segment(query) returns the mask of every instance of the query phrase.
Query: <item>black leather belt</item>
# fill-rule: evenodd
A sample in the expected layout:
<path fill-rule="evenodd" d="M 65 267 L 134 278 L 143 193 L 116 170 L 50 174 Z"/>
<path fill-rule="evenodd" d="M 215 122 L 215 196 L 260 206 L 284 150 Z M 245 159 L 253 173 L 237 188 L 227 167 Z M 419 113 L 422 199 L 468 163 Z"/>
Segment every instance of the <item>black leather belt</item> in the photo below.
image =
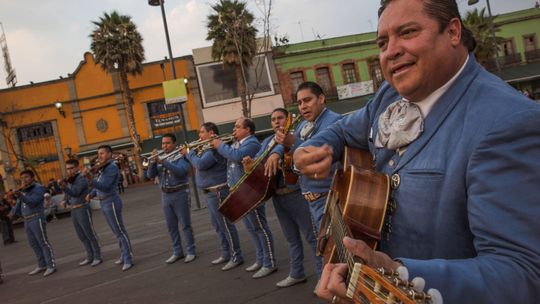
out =
<path fill-rule="evenodd" d="M 328 193 L 329 192 L 316 193 L 308 192 L 303 194 L 305 199 L 309 202 L 307 203 L 311 203 L 327 195 Z"/>
<path fill-rule="evenodd" d="M 275 194 L 279 195 L 283 195 L 291 193 L 298 190 L 298 188 L 291 188 L 284 186 L 286 187 L 282 187 L 275 190 Z"/>
<path fill-rule="evenodd" d="M 167 193 L 172 193 L 189 188 L 189 184 L 187 183 L 179 185 L 173 187 L 165 188 L 161 188 L 162 192 Z"/>
<path fill-rule="evenodd" d="M 212 192 L 218 192 L 222 190 L 223 189 L 227 188 L 229 186 L 226 184 L 220 186 L 216 186 L 205 188 L 202 189 L 204 194 L 206 194 Z"/>

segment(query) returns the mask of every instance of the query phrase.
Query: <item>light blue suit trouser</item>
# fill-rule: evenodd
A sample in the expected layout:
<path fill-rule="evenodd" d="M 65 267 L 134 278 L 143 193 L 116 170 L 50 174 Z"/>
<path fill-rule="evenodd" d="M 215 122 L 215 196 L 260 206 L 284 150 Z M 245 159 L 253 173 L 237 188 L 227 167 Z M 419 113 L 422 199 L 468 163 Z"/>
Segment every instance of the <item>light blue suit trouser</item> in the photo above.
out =
<path fill-rule="evenodd" d="M 243 258 L 240 246 L 240 243 L 237 229 L 235 225 L 227 220 L 218 210 L 220 204 L 227 196 L 229 192 L 228 188 L 224 188 L 217 192 L 210 192 L 205 194 L 205 199 L 207 207 L 209 211 L 211 222 L 219 238 L 221 247 L 221 258 L 230 259 L 235 262 L 243 262 Z"/>
<path fill-rule="evenodd" d="M 101 260 L 101 256 L 100 247 L 98 242 L 98 238 L 93 227 L 92 216 L 90 207 L 91 206 L 87 205 L 79 208 L 71 209 L 71 215 L 72 221 L 76 232 L 86 251 L 87 259 L 91 261 L 94 260 Z"/>
<path fill-rule="evenodd" d="M 38 216 L 25 221 L 24 224 L 27 237 L 29 244 L 34 251 L 38 261 L 38 266 L 41 268 L 55 268 L 55 263 L 53 250 L 49 242 L 46 230 L 46 221 L 45 216 Z"/>
<path fill-rule="evenodd" d="M 264 267 L 271 268 L 276 267 L 276 260 L 274 250 L 274 243 L 272 234 L 266 219 L 265 209 L 265 205 L 263 204 L 248 213 L 243 219 L 245 225 L 252 238 L 256 251 L 256 263 Z"/>
<path fill-rule="evenodd" d="M 130 243 L 129 237 L 123 223 L 122 214 L 122 202 L 119 196 L 117 195 L 114 196 L 101 201 L 101 209 L 104 215 L 106 220 L 112 231 L 118 239 L 121 252 L 121 257 L 120 257 L 124 264 L 133 264 L 131 244 Z"/>
<path fill-rule="evenodd" d="M 302 195 L 300 190 L 292 192 L 282 195 L 274 195 L 272 199 L 279 222 L 284 235 L 289 245 L 290 267 L 289 276 L 293 278 L 300 279 L 305 277 L 304 266 L 304 260 L 303 247 L 301 235 L 303 235 L 305 240 L 313 253 L 317 275 L 321 276 L 322 268 L 322 258 L 316 255 L 317 240 L 316 238 L 317 234 L 314 221 L 312 217 L 308 203 Z"/>
<path fill-rule="evenodd" d="M 186 241 L 186 248 L 187 254 L 195 255 L 195 244 L 191 222 L 191 214 L 190 193 L 189 188 L 171 193 L 162 193 L 162 205 L 165 217 L 167 228 L 171 238 L 173 246 L 173 254 L 177 256 L 183 256 L 184 254 L 182 246 L 182 242 L 179 231 L 178 225 L 180 224 Z"/>

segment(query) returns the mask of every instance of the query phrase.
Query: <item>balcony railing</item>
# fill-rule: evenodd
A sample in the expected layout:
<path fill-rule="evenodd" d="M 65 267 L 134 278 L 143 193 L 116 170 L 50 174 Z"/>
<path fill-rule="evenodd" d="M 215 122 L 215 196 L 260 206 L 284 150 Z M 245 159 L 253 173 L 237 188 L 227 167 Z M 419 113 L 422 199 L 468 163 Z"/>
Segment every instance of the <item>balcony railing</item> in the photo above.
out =
<path fill-rule="evenodd" d="M 536 50 L 526 51 L 525 53 L 525 57 L 527 62 L 529 62 L 533 61 L 540 60 L 540 49 L 534 49 Z"/>
<path fill-rule="evenodd" d="M 522 60 L 521 55 L 520 53 L 516 53 L 507 55 L 504 56 L 499 58 L 500 61 L 502 61 L 502 65 L 507 66 L 505 65 L 509 65 L 521 63 Z"/>

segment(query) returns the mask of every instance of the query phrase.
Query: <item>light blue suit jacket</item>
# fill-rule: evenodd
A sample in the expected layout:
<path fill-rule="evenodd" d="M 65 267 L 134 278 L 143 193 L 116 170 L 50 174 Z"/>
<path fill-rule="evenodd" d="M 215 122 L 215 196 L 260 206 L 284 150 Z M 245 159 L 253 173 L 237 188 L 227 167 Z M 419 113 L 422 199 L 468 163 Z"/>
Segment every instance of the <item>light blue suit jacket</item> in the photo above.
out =
<path fill-rule="evenodd" d="M 427 117 L 423 134 L 411 144 L 401 158 L 393 151 L 375 148 L 373 143 L 379 115 L 400 96 L 387 84 L 382 85 L 372 101 L 365 107 L 350 115 L 314 137 L 309 143 L 318 146 L 328 142 L 334 149 L 334 158 L 339 160 L 343 145 L 369 149 L 376 159 L 376 169 L 389 175 L 398 173 L 402 182 L 392 194 L 397 203 L 397 209 L 391 219 L 391 231 L 381 244 L 381 249 L 392 257 L 401 259 L 409 270 L 411 277 L 420 276 L 426 278 L 426 286 L 439 289 L 446 303 L 533 303 L 540 299 L 540 106 L 525 97 L 495 76 L 484 70 L 471 55 L 462 73 L 436 103 Z"/>
<path fill-rule="evenodd" d="M 244 173 L 242 162 L 242 160 L 245 156 L 249 156 L 253 158 L 256 153 L 260 150 L 261 145 L 257 139 L 254 135 L 250 135 L 249 137 L 245 138 L 238 148 L 232 148 L 234 146 L 223 143 L 217 148 L 218 153 L 222 155 L 227 161 L 227 182 L 230 187 L 234 186 Z"/>

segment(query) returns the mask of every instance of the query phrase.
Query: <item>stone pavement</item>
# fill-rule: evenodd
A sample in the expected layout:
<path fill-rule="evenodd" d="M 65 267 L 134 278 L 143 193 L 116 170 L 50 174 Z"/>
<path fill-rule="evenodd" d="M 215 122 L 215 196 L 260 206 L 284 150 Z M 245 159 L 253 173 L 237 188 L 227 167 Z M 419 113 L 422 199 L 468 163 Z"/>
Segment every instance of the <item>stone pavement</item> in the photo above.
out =
<path fill-rule="evenodd" d="M 194 262 L 186 264 L 181 261 L 171 265 L 163 263 L 171 254 L 170 240 L 165 225 L 160 202 L 160 192 L 156 185 L 147 183 L 136 187 L 127 188 L 122 197 L 124 203 L 123 214 L 126 227 L 132 242 L 135 266 L 123 273 L 119 266 L 112 264 L 119 256 L 118 244 L 99 209 L 93 212 L 95 230 L 100 238 L 104 263 L 96 267 L 78 267 L 78 262 L 84 259 L 84 250 L 76 235 L 69 215 L 47 225 L 48 235 L 54 250 L 58 272 L 44 279 L 41 275 L 30 276 L 26 274 L 35 267 L 35 257 L 27 242 L 23 226 L 18 224 L 15 230 L 17 243 L 0 248 L 0 259 L 5 274 L 4 283 L 0 285 L 0 304 L 17 303 L 150 303 L 247 303 L 252 304 L 323 303 L 311 293 L 317 281 L 310 250 L 305 246 L 307 283 L 283 289 L 275 287 L 276 282 L 286 277 L 288 273 L 288 255 L 287 246 L 271 203 L 267 204 L 268 220 L 274 234 L 279 270 L 268 277 L 255 280 L 243 269 L 254 262 L 254 248 L 242 222 L 238 224 L 242 249 L 246 262 L 243 266 L 226 272 L 221 271 L 219 266 L 212 266 L 210 261 L 219 256 L 218 240 L 210 224 L 207 209 L 194 210 L 192 214 L 198 257 Z"/>

